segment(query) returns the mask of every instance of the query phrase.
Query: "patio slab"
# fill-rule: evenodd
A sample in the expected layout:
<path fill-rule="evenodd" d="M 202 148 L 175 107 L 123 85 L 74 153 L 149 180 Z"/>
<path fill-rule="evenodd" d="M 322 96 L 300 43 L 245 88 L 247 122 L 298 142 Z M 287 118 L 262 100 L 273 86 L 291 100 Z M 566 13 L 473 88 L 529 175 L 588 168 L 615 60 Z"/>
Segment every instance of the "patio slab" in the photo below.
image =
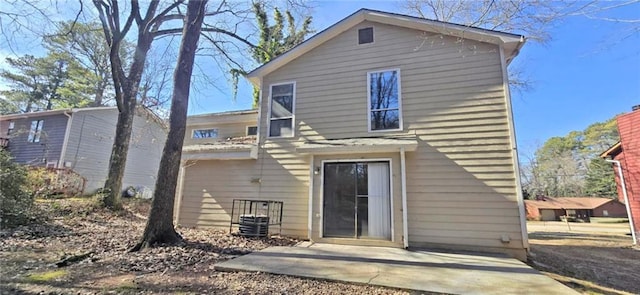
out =
<path fill-rule="evenodd" d="M 463 254 L 428 251 L 411 251 L 394 248 L 334 245 L 330 244 L 307 244 L 296 247 L 272 247 L 227 261 L 215 265 L 215 269 L 221 271 L 241 271 L 260 272 L 375 285 L 397 288 L 452 294 L 578 294 L 577 292 L 542 274 L 516 259 L 498 255 Z"/>

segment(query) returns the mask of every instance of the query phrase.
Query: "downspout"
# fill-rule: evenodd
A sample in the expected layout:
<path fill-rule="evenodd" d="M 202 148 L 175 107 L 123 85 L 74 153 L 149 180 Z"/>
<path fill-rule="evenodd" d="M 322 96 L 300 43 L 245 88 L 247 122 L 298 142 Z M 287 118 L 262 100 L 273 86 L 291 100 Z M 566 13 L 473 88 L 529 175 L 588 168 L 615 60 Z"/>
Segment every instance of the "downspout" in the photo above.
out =
<path fill-rule="evenodd" d="M 400 151 L 401 180 L 402 200 L 402 207 L 403 229 L 403 245 L 406 250 L 409 247 L 408 230 L 408 220 L 407 203 L 406 180 L 406 167 L 405 148 L 401 146 Z"/>
<path fill-rule="evenodd" d="M 624 199 L 630 227 L 631 232 L 633 241 L 633 245 L 637 245 L 636 234 L 633 221 L 633 217 L 630 209 L 628 196 L 625 183 L 621 165 L 620 161 L 617 160 L 605 159 L 605 161 L 616 164 L 617 165 L 617 169 L 619 176 Z"/>
<path fill-rule="evenodd" d="M 313 203 L 314 181 L 315 172 L 314 165 L 314 156 L 312 153 L 310 156 L 309 179 L 309 184 L 308 207 L 308 238 L 311 242 L 312 237 L 313 207 Z"/>
<path fill-rule="evenodd" d="M 520 228 L 523 247 L 529 252 L 528 234 L 526 224 L 526 214 L 522 189 L 520 174 L 519 162 L 517 150 L 517 145 L 515 131 L 515 127 L 511 102 L 510 90 L 508 82 L 507 67 L 504 53 L 504 49 L 502 45 L 500 45 L 499 50 L 502 68 L 503 84 L 506 108 L 507 108 L 506 113 L 508 120 L 511 150 L 513 160 L 514 174 L 516 185 L 516 195 L 520 219 Z"/>
<path fill-rule="evenodd" d="M 59 159 L 57 168 L 64 168 L 65 156 L 68 144 L 69 137 L 72 124 L 72 118 L 73 118 L 71 114 L 73 111 L 73 109 L 68 110 L 70 111 L 65 111 L 63 114 L 68 118 L 67 121 L 64 137 L 63 142 L 61 149 L 61 153 Z"/>

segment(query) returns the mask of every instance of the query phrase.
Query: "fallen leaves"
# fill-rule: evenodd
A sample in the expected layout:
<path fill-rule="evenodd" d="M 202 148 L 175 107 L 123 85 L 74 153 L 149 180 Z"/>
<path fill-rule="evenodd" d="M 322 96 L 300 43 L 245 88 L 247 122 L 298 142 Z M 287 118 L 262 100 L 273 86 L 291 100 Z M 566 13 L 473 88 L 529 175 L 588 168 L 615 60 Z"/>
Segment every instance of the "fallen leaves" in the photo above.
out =
<path fill-rule="evenodd" d="M 128 210 L 117 214 L 101 209 L 82 199 L 63 199 L 37 203 L 49 216 L 49 222 L 0 231 L 0 287 L 0 294 L 8 290 L 9 294 L 24 292 L 60 294 L 130 293 L 145 294 L 182 292 L 187 293 L 216 294 L 337 294 L 353 293 L 368 294 L 406 294 L 404 291 L 371 286 L 355 285 L 259 273 L 228 273 L 218 272 L 212 267 L 216 263 L 272 246 L 292 246 L 299 241 L 286 237 L 274 236 L 270 238 L 250 238 L 229 234 L 220 230 L 181 228 L 176 229 L 185 241 L 178 245 L 163 245 L 137 252 L 128 252 L 142 235 L 149 204 L 135 200 L 125 206 Z M 59 269 L 54 264 L 66 258 L 89 253 L 87 257 L 64 268 L 65 274 L 54 279 L 35 283 L 27 278 L 35 274 L 52 273 Z"/>

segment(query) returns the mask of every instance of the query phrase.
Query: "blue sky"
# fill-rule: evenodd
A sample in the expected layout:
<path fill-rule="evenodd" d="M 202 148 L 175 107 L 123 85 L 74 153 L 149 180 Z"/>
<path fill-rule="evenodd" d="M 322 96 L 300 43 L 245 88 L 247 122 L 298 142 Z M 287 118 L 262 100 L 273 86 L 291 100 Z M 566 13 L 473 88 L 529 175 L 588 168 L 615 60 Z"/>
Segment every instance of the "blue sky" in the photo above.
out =
<path fill-rule="evenodd" d="M 573 130 L 582 130 L 592 123 L 606 120 L 618 114 L 630 111 L 632 106 L 640 103 L 640 33 L 625 39 L 628 27 L 624 24 L 592 19 L 581 16 L 568 18 L 551 29 L 552 40 L 544 45 L 528 41 L 515 62 L 522 64 L 525 74 L 532 83 L 532 90 L 522 93 L 514 92 L 512 96 L 518 146 L 522 154 L 529 154 L 550 137 L 565 135 Z M 396 2 L 386 1 L 316 1 L 313 10 L 313 25 L 316 31 L 320 31 L 361 8 L 368 8 L 403 13 L 402 9 Z M 190 109 L 191 114 L 208 112 L 251 108 L 251 101 L 247 83 L 240 88 L 238 99 L 234 102 L 227 98 L 195 102 Z M 608 12 L 607 16 L 640 19 L 640 5 L 635 5 Z M 219 94 L 225 97 L 225 90 Z"/>

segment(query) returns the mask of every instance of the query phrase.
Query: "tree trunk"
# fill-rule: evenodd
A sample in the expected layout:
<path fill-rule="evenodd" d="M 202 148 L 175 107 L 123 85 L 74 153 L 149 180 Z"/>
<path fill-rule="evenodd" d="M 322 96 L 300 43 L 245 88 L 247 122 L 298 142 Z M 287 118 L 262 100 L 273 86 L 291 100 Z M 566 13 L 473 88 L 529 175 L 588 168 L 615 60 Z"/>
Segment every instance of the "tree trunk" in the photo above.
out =
<path fill-rule="evenodd" d="M 131 98 L 125 107 L 119 112 L 117 121 L 116 130 L 112 151 L 109 163 L 108 177 L 105 183 L 105 196 L 103 200 L 103 205 L 108 208 L 119 210 L 122 208 L 121 199 L 122 180 L 124 175 L 129 145 L 132 133 L 133 121 L 135 116 L 136 100 Z M 128 90 L 127 95 L 132 94 Z"/>
<path fill-rule="evenodd" d="M 205 11 L 206 0 L 191 0 L 188 4 L 186 18 L 183 29 L 180 50 L 174 75 L 174 85 L 170 118 L 170 127 L 168 137 L 164 147 L 157 178 L 154 195 L 149 216 L 142 239 L 131 251 L 135 251 L 158 244 L 169 244 L 178 242 L 182 239 L 175 231 L 173 224 L 174 203 L 186 124 L 190 85 L 195 56 Z"/>
<path fill-rule="evenodd" d="M 137 103 L 137 96 L 147 54 L 151 46 L 153 39 L 149 32 L 138 32 L 138 42 L 128 77 L 120 77 L 117 70 L 122 68 L 118 54 L 119 45 L 112 45 L 110 60 L 112 65 L 112 74 L 114 78 L 114 86 L 122 89 L 121 95 L 124 97 L 116 97 L 116 100 L 120 100 L 118 120 L 117 119 L 116 130 L 109 166 L 108 177 L 105 183 L 104 190 L 106 195 L 103 200 L 103 206 L 119 211 L 122 207 L 121 200 L 122 181 L 126 167 L 126 163 Z"/>

